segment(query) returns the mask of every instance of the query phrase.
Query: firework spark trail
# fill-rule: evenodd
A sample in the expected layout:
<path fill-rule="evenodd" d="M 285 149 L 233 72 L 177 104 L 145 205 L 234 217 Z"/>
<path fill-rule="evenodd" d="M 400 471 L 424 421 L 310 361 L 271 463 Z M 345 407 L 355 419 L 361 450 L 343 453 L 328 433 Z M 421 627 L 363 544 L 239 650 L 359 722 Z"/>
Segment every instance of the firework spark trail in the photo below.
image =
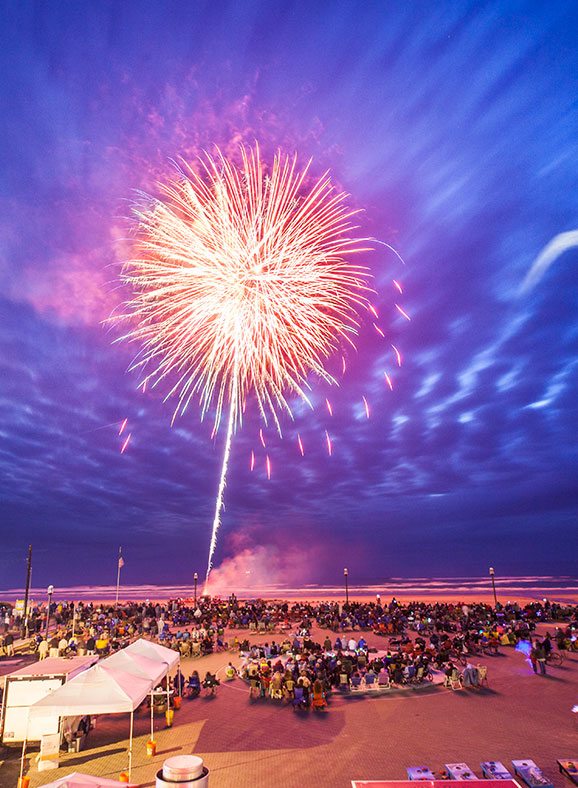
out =
<path fill-rule="evenodd" d="M 365 396 L 362 396 L 366 417 L 368 420 L 370 417 L 370 411 L 369 406 L 367 400 Z"/>
<path fill-rule="evenodd" d="M 215 513 L 212 526 L 211 536 L 205 582 L 205 593 L 207 592 L 207 588 L 210 572 L 212 568 L 212 561 L 216 547 L 218 531 L 221 523 L 221 510 L 223 506 L 227 472 L 236 417 L 235 409 L 237 380 L 234 374 L 231 396 L 231 402 L 228 422 L 220 477 L 215 508 Z"/>
<path fill-rule="evenodd" d="M 330 456 L 332 456 L 332 443 L 331 439 L 327 430 L 325 432 L 327 449 L 329 457 Z"/>
<path fill-rule="evenodd" d="M 330 416 L 333 416 L 333 408 L 331 403 L 326 397 L 326 401 L 325 399 L 327 409 Z"/>
<path fill-rule="evenodd" d="M 251 451 L 250 464 L 250 469 L 251 473 L 254 469 L 255 465 L 255 454 L 253 450 Z"/>
<path fill-rule="evenodd" d="M 118 434 L 119 436 L 123 433 L 128 421 L 128 418 L 125 418 L 121 424 Z"/>
<path fill-rule="evenodd" d="M 122 454 L 124 454 L 127 448 L 131 438 L 131 433 L 129 433 L 127 437 L 123 443 L 120 452 Z"/>
<path fill-rule="evenodd" d="M 298 434 L 297 437 L 298 445 L 300 450 L 301 456 L 304 456 L 304 448 L 300 434 Z"/>
<path fill-rule="evenodd" d="M 335 190 L 327 172 L 312 183 L 309 174 L 310 162 L 299 172 L 296 158 L 277 153 L 269 169 L 262 163 L 258 146 L 249 150 L 241 148 L 239 165 L 227 160 L 221 152 L 198 159 L 193 168 L 183 162 L 176 178 L 161 186 L 162 199 L 143 197 L 134 211 L 138 221 L 135 258 L 124 265 L 121 277 L 133 294 L 124 314 L 112 319 L 136 322 L 119 340 L 137 341 L 141 347 L 131 367 L 145 374 L 143 386 L 164 384 L 168 390 L 164 399 L 176 398 L 173 421 L 186 411 L 194 397 L 199 399 L 201 420 L 212 410 L 216 432 L 226 408 L 229 416 L 210 547 L 207 580 L 212 566 L 233 433 L 243 424 L 243 405 L 252 393 L 265 426 L 270 418 L 280 433 L 279 411 L 291 413 L 286 394 L 297 395 L 310 405 L 306 392 L 311 372 L 330 384 L 337 383 L 323 364 L 344 342 L 353 345 L 352 336 L 357 333 L 359 310 L 367 307 L 367 270 L 348 261 L 352 255 L 373 250 L 372 240 L 356 236 L 352 218 L 357 212 L 347 208 L 345 194 Z"/>
<path fill-rule="evenodd" d="M 402 307 L 397 304 L 394 305 L 399 312 L 406 320 L 411 321 L 410 317 L 405 311 Z"/>

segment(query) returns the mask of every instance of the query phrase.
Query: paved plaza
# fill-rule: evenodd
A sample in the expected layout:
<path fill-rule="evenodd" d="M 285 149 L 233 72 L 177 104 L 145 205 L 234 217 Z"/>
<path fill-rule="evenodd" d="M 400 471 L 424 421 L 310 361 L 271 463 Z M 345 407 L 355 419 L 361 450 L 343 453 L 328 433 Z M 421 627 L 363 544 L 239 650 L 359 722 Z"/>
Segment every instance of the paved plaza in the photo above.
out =
<path fill-rule="evenodd" d="M 480 775 L 479 762 L 486 760 L 501 760 L 507 765 L 514 758 L 533 758 L 556 786 L 571 786 L 557 771 L 555 759 L 578 755 L 578 727 L 570 708 L 578 699 L 578 654 L 566 659 L 561 667 L 549 668 L 547 677 L 535 676 L 521 653 L 502 647 L 500 655 L 477 659 L 489 666 L 489 688 L 453 692 L 442 687 L 401 689 L 385 695 L 346 697 L 333 694 L 327 713 L 297 712 L 278 702 L 267 700 L 250 702 L 246 685 L 240 680 L 221 684 L 216 697 L 185 700 L 175 715 L 173 728 L 166 729 L 163 714 L 155 719 L 156 758 L 146 757 L 146 743 L 149 739 L 150 717 L 146 708 L 136 713 L 132 781 L 143 786 L 154 786 L 155 775 L 165 759 L 173 755 L 193 753 L 202 757 L 210 771 L 210 788 L 250 787 L 279 788 L 314 786 L 321 788 L 349 788 L 351 779 L 405 779 L 407 766 L 425 764 L 438 771 L 444 763 L 465 761 Z M 88 749 L 76 754 L 62 754 L 60 770 L 38 774 L 34 764 L 35 749 L 27 755 L 26 766 L 34 788 L 73 771 L 82 771 L 115 779 L 127 766 L 129 716 L 99 717 L 96 729 L 89 734 Z M 0 784 L 3 788 L 16 787 L 20 752 L 4 749 L 1 756 Z M 227 652 L 182 662 L 185 677 L 195 668 L 203 677 L 205 670 L 221 670 L 231 657 Z M 368 644 L 383 648 L 383 639 L 368 634 Z M 314 628 L 312 638 L 322 642 L 327 631 Z M 267 641 L 267 636 L 253 636 L 251 642 Z"/>

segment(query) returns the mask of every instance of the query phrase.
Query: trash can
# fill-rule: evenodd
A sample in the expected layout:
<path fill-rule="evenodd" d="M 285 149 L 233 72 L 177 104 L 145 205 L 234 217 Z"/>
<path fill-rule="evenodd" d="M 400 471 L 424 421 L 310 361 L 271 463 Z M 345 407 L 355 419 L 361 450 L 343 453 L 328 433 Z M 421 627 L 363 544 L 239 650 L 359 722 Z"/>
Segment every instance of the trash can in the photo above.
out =
<path fill-rule="evenodd" d="M 156 774 L 156 788 L 208 788 L 209 782 L 209 770 L 204 766 L 202 758 L 192 755 L 182 755 L 170 758 L 165 761 L 162 769 Z"/>

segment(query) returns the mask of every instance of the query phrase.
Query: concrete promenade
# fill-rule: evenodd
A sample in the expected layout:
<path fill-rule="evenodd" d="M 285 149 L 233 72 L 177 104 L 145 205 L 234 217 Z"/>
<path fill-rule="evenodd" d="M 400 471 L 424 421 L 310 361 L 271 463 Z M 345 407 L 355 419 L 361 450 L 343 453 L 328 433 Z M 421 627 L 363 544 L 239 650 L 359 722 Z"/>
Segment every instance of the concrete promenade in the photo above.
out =
<path fill-rule="evenodd" d="M 211 772 L 210 788 L 300 787 L 349 788 L 351 779 L 405 779 L 407 766 L 424 764 L 437 771 L 447 762 L 465 761 L 481 777 L 479 763 L 484 760 L 501 760 L 508 766 L 514 758 L 533 758 L 556 786 L 571 786 L 557 771 L 555 758 L 578 756 L 578 725 L 571 708 L 578 700 L 578 654 L 567 658 L 561 667 L 549 668 L 547 677 L 535 676 L 522 654 L 503 647 L 500 655 L 474 659 L 488 665 L 489 688 L 453 692 L 441 687 L 401 690 L 378 696 L 346 697 L 333 695 L 327 713 L 296 713 L 282 704 L 268 700 L 249 702 L 247 687 L 239 680 L 221 684 L 216 698 L 184 700 L 182 708 L 175 712 L 174 727 L 166 729 L 163 714 L 155 719 L 156 758 L 145 756 L 151 719 L 146 708 L 136 714 L 132 782 L 151 788 L 163 760 L 175 754 L 193 753 L 201 756 Z M 96 729 L 89 734 L 88 749 L 76 754 L 63 754 L 59 770 L 38 774 L 33 762 L 36 751 L 27 754 L 26 768 L 34 788 L 73 771 L 83 771 L 115 779 L 127 766 L 129 715 L 99 717 Z M 4 749 L 0 755 L 0 787 L 16 788 L 20 751 Z M 185 676 L 196 668 L 202 677 L 205 671 L 222 669 L 231 656 L 226 652 L 183 662 Z M 251 641 L 282 640 L 282 636 L 251 636 Z M 367 634 L 369 644 L 383 648 L 383 639 Z M 325 630 L 313 629 L 312 638 L 323 641 Z"/>

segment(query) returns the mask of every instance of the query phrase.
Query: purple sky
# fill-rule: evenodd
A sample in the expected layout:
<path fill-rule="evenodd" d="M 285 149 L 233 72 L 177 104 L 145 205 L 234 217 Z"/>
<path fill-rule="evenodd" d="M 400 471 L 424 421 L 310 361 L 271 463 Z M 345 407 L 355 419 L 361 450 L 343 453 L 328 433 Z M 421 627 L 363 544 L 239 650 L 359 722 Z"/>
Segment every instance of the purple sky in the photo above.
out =
<path fill-rule="evenodd" d="M 170 158 L 191 157 L 215 143 L 227 150 L 258 138 L 267 157 L 278 146 L 315 160 L 315 173 L 327 167 L 363 213 L 363 230 L 397 247 L 405 266 L 383 247 L 369 256 L 385 340 L 366 324 L 339 390 L 312 382 L 315 411 L 297 407 L 294 425 L 285 422 L 282 442 L 270 428 L 265 433 L 274 475 L 267 481 L 255 413 L 235 438 L 217 563 L 226 562 L 224 571 L 261 571 L 274 582 L 338 582 L 345 564 L 354 583 L 396 576 L 485 575 L 490 563 L 502 574 L 576 574 L 578 374 L 578 8 L 572 2 L 443 3 L 170 2 L 10 3 L 0 9 L 0 589 L 23 584 L 26 545 L 34 543 L 34 584 L 114 583 L 116 551 L 123 544 L 126 582 L 188 582 L 193 571 L 204 572 L 223 441 L 193 408 L 170 429 L 171 408 L 158 393 L 136 391 L 138 378 L 127 371 L 134 349 L 112 343 L 117 334 L 101 325 L 122 298 L 117 286 L 118 263 L 129 253 L 126 240 L 131 199 L 171 172 Z M 564 232 L 530 281 L 522 285 L 544 247 Z M 403 283 L 401 302 L 412 322 L 397 313 L 393 278 Z M 118 428 L 125 417 L 132 441 L 122 456 Z M 333 439 L 333 457 L 326 456 L 325 429 Z M 364 418 L 362 395 L 371 403 L 371 420 Z M 398 369 L 391 345 L 399 347 L 404 363 Z M 307 455 L 299 456 L 296 434 L 301 434 Z M 257 453 L 257 467 L 249 472 L 250 450 Z"/>

